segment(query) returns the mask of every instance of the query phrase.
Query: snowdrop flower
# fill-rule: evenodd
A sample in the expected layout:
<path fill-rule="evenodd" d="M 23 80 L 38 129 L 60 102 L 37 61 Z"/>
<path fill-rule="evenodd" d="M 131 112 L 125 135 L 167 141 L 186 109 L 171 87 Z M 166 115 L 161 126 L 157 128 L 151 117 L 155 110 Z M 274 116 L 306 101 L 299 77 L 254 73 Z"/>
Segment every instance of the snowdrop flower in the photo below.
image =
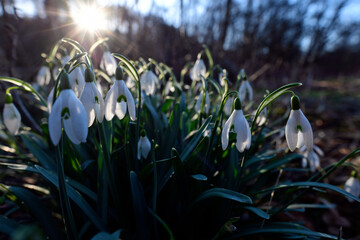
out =
<path fill-rule="evenodd" d="M 129 76 L 127 76 L 126 79 L 126 86 L 130 89 L 134 88 L 135 86 L 135 81 Z"/>
<path fill-rule="evenodd" d="M 247 93 L 248 95 L 248 100 L 251 101 L 253 100 L 253 91 L 251 86 L 249 82 L 246 78 L 246 75 L 244 75 L 244 77 L 240 86 L 239 91 L 239 96 L 241 101 L 243 102 L 245 100 L 246 96 Z"/>
<path fill-rule="evenodd" d="M 141 84 L 141 88 L 144 92 L 145 90 L 146 95 L 153 95 L 155 92 L 156 88 L 156 84 L 160 83 L 156 75 L 150 70 L 148 70 L 142 75 L 140 79 Z"/>
<path fill-rule="evenodd" d="M 114 75 L 117 67 L 117 63 L 115 58 L 113 56 L 109 51 L 105 51 L 103 54 L 100 64 L 100 67 L 104 70 L 105 70 L 108 75 L 110 76 Z"/>
<path fill-rule="evenodd" d="M 70 84 L 77 97 L 79 97 L 84 88 L 85 84 L 85 78 L 81 67 L 76 67 L 69 75 Z"/>
<path fill-rule="evenodd" d="M 233 112 L 225 123 L 221 136 L 222 148 L 224 151 L 227 147 L 229 142 L 229 133 L 232 126 L 234 126 L 234 131 L 236 134 L 236 146 L 239 152 L 243 152 L 245 149 L 249 149 L 251 144 L 251 133 L 249 125 L 241 109 L 241 103 L 239 98 L 236 98 L 235 103 L 235 108 Z"/>
<path fill-rule="evenodd" d="M 95 80 L 95 76 L 90 69 L 87 68 L 85 71 L 85 79 L 86 81 L 84 89 L 82 92 L 80 99 L 84 107 L 87 114 L 88 120 L 88 127 L 90 127 L 93 123 L 96 116 L 97 120 L 101 123 L 103 121 L 104 115 L 104 101 L 102 95 L 97 88 L 94 82 Z"/>
<path fill-rule="evenodd" d="M 135 103 L 134 99 L 126 85 L 123 79 L 123 73 L 121 68 L 117 66 L 116 73 L 116 78 L 115 82 L 108 92 L 105 99 L 105 117 L 107 121 L 111 121 L 115 114 L 116 114 L 119 119 L 123 119 L 128 108 L 130 119 L 134 121 L 136 118 L 135 107 Z"/>
<path fill-rule="evenodd" d="M 355 197 L 359 197 L 360 195 L 360 183 L 357 177 L 357 172 L 355 171 L 354 170 L 351 174 L 351 176 L 345 183 L 344 187 L 345 191 L 346 191 L 355 196 Z M 350 202 L 353 202 L 354 200 L 350 198 L 348 198 L 349 203 Z"/>
<path fill-rule="evenodd" d="M 51 77 L 50 70 L 47 66 L 42 66 L 38 72 L 37 76 L 36 77 L 37 82 L 39 85 L 40 86 L 48 85 L 50 81 Z"/>
<path fill-rule="evenodd" d="M 206 71 L 206 67 L 203 60 L 202 60 L 199 55 L 193 67 L 190 71 L 190 78 L 194 81 L 199 81 L 201 80 L 201 76 L 205 77 Z"/>
<path fill-rule="evenodd" d="M 13 101 L 12 97 L 10 93 L 6 93 L 5 96 L 5 102 L 3 112 L 3 120 L 4 124 L 8 130 L 11 134 L 15 135 L 18 133 L 21 123 L 21 116 L 18 110 L 13 103 Z"/>
<path fill-rule="evenodd" d="M 210 102 L 209 95 L 207 91 L 205 91 L 205 101 L 204 105 L 203 110 L 206 114 L 208 114 L 210 109 Z M 199 113 L 201 112 L 201 108 L 203 99 L 203 91 L 202 91 L 199 96 L 196 102 L 195 107 L 195 111 Z"/>
<path fill-rule="evenodd" d="M 59 143 L 61 137 L 62 131 L 62 127 L 64 128 L 67 135 L 71 141 L 75 144 L 79 144 L 82 142 L 86 142 L 88 131 L 88 121 L 86 112 L 84 107 L 75 95 L 69 84 L 68 75 L 64 72 L 60 79 L 61 87 L 61 91 L 52 108 L 49 118 L 48 122 L 50 138 L 53 144 L 56 145 Z"/>
<path fill-rule="evenodd" d="M 170 80 L 171 81 L 167 81 L 167 84 L 166 82 L 164 93 L 165 91 L 165 95 L 167 95 L 171 92 L 175 92 L 175 88 L 172 81 Z"/>
<path fill-rule="evenodd" d="M 227 72 L 225 69 L 219 73 L 219 82 L 222 87 L 225 87 L 226 83 L 225 80 L 226 82 L 225 78 L 227 78 Z"/>
<path fill-rule="evenodd" d="M 138 142 L 137 158 L 140 160 L 141 159 L 141 155 L 144 159 L 146 159 L 151 149 L 151 144 L 149 140 L 146 135 L 146 131 L 142 129 L 140 138 Z"/>
<path fill-rule="evenodd" d="M 301 148 L 305 144 L 307 151 L 311 151 L 313 147 L 313 134 L 311 126 L 309 122 L 302 112 L 300 108 L 300 101 L 298 97 L 294 95 L 291 99 L 291 109 L 290 115 L 285 128 L 285 135 L 288 146 L 291 152 L 297 148 Z"/>
<path fill-rule="evenodd" d="M 309 164 L 310 170 L 311 172 L 315 172 L 315 170 L 320 168 L 320 156 L 324 156 L 324 152 L 318 147 L 319 146 L 313 145 L 313 149 L 310 151 L 307 150 L 304 144 L 299 150 L 299 151 L 303 153 L 304 157 L 302 160 L 302 166 L 304 169 L 307 165 L 308 162 Z"/>
<path fill-rule="evenodd" d="M 54 87 L 53 87 L 50 92 L 48 96 L 47 101 L 48 112 L 50 113 L 52 108 L 53 101 L 54 91 Z"/>

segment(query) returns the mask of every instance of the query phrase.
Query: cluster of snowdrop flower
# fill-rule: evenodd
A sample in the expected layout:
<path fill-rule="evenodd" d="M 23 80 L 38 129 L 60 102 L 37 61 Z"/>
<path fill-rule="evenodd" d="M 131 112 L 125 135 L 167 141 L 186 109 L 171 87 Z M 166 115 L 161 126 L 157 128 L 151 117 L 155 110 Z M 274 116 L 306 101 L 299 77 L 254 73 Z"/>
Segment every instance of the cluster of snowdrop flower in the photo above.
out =
<path fill-rule="evenodd" d="M 100 123 L 105 119 L 110 122 L 116 114 L 121 121 L 128 111 L 131 120 L 136 121 L 136 103 L 124 80 L 123 70 L 118 66 L 114 57 L 109 51 L 105 51 L 101 60 L 100 66 L 109 76 L 113 76 L 113 84 L 104 98 L 97 85 L 93 70 L 82 65 L 77 66 L 68 73 L 71 65 L 69 55 L 62 58 L 63 69 L 60 73 L 60 92 L 53 105 L 54 87 L 50 93 L 48 98 L 49 114 L 49 130 L 51 141 L 55 146 L 59 143 L 63 128 L 71 141 L 76 145 L 86 141 L 88 130 L 96 120 Z M 251 147 L 251 132 L 248 121 L 245 117 L 241 105 L 244 101 L 253 101 L 253 90 L 243 69 L 240 73 L 241 84 L 236 96 L 229 96 L 224 106 L 224 113 L 229 117 L 224 125 L 221 136 L 222 149 L 226 150 L 229 143 L 229 134 L 232 130 L 236 135 L 236 146 L 239 152 L 243 152 Z M 319 159 L 317 154 L 322 155 L 318 150 L 314 153 L 313 146 L 313 135 L 310 123 L 300 109 L 300 102 L 298 96 L 292 96 L 291 101 L 291 112 L 285 128 L 286 141 L 291 152 L 300 147 L 309 163 L 312 170 L 319 167 Z M 200 53 L 190 72 L 190 78 L 200 87 L 200 93 L 195 103 L 194 109 L 198 113 L 210 114 L 210 95 L 202 82 L 206 81 L 206 67 Z M 16 134 L 19 130 L 21 119 L 19 112 L 12 103 L 12 99 L 7 95 L 4 110 L 4 123 L 11 133 Z M 158 78 L 148 65 L 140 77 L 141 89 L 146 95 L 154 95 L 160 82 Z M 151 143 L 143 130 L 138 143 L 138 158 L 146 158 L 151 148 Z M 51 76 L 49 67 L 43 66 L 39 71 L 37 78 L 38 84 L 47 84 Z M 258 117 L 256 123 L 260 126 L 265 123 L 267 115 L 266 107 Z M 226 70 L 219 75 L 219 83 L 225 87 Z M 170 91 L 172 86 L 169 80 L 165 87 Z M 231 113 L 233 101 L 234 109 Z"/>

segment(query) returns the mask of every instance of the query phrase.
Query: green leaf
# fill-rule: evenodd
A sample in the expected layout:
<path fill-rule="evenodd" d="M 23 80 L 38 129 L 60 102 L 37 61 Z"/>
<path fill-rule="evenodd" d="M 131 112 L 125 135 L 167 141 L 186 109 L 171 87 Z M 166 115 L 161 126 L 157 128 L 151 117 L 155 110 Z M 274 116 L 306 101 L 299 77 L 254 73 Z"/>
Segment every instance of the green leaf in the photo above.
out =
<path fill-rule="evenodd" d="M 132 77 L 137 83 L 140 81 L 140 78 L 136 69 L 132 63 L 124 56 L 120 54 L 114 53 L 113 52 L 113 56 L 117 58 L 124 63 L 126 67 L 130 70 Z"/>
<path fill-rule="evenodd" d="M 38 198 L 38 197 L 26 189 L 19 187 L 15 187 L 13 186 L 8 188 L 8 190 L 22 200 L 25 206 L 29 208 L 34 217 L 38 220 L 42 227 L 51 239 L 65 239 L 61 231 L 58 227 L 58 223 L 56 222 L 48 208 L 44 207 L 44 205 Z"/>
<path fill-rule="evenodd" d="M 43 97 L 28 83 L 16 78 L 8 77 L 1 77 L 0 75 L 0 81 L 8 82 L 18 86 L 20 86 L 25 90 L 31 93 L 41 102 L 43 106 L 47 107 L 47 103 Z"/>
<path fill-rule="evenodd" d="M 107 37 L 105 38 L 101 38 L 92 45 L 89 50 L 89 55 L 92 56 L 93 51 L 100 45 L 105 42 L 109 40 L 109 38 Z"/>
<path fill-rule="evenodd" d="M 195 174 L 190 176 L 192 177 L 192 178 L 199 181 L 207 181 L 207 177 L 205 175 L 201 174 Z"/>
<path fill-rule="evenodd" d="M 337 237 L 328 234 L 316 232 L 310 230 L 300 225 L 292 223 L 267 223 L 262 228 L 260 224 L 251 225 L 247 225 L 239 228 L 237 232 L 226 239 L 238 239 L 242 237 L 253 235 L 264 234 L 272 234 L 273 236 L 277 236 L 277 239 L 285 236 L 286 235 L 291 235 L 309 237 L 317 237 L 323 239 L 337 239 Z"/>
<path fill-rule="evenodd" d="M 183 151 L 180 156 L 180 157 L 184 163 L 187 159 L 192 152 L 195 148 L 200 140 L 203 136 L 204 133 L 208 127 L 212 119 L 212 118 L 211 114 L 204 122 L 200 128 L 194 135 L 189 143 L 185 146 Z"/>
<path fill-rule="evenodd" d="M 13 220 L 1 215 L 0 216 L 0 232 L 10 236 L 15 230 L 22 226 L 22 225 Z"/>
<path fill-rule="evenodd" d="M 221 188 L 214 188 L 204 192 L 194 201 L 193 205 L 195 205 L 197 203 L 206 199 L 212 198 L 216 197 L 225 199 L 230 200 L 237 201 L 235 202 L 241 203 L 252 204 L 252 202 L 251 198 L 245 195 L 238 192 L 227 189 Z"/>
<path fill-rule="evenodd" d="M 137 237 L 137 239 L 148 239 L 149 235 L 149 231 L 148 227 L 149 225 L 147 219 L 148 217 L 147 212 L 148 207 L 146 203 L 145 196 L 142 185 L 137 176 L 135 172 L 131 171 L 130 174 L 130 181 L 132 198 L 133 204 L 133 208 L 136 221 Z"/>
<path fill-rule="evenodd" d="M 263 100 L 258 107 L 255 115 L 251 125 L 251 131 L 254 130 L 255 125 L 257 118 L 260 114 L 262 110 L 277 98 L 282 95 L 286 93 L 292 88 L 297 87 L 303 85 L 300 83 L 290 83 L 279 88 L 274 91 L 266 96 Z"/>
<path fill-rule="evenodd" d="M 22 140 L 26 146 L 44 168 L 54 171 L 56 171 L 56 165 L 54 161 L 55 157 L 54 155 L 50 155 L 50 153 L 46 152 L 45 149 L 41 148 L 41 144 L 39 144 L 41 140 L 34 134 L 32 134 L 28 132 L 22 132 L 20 135 L 22 139 Z"/>
<path fill-rule="evenodd" d="M 269 219 L 270 217 L 267 213 L 260 209 L 255 207 L 247 206 L 243 206 L 243 208 L 248 210 L 254 213 L 260 217 L 265 219 Z"/>
<path fill-rule="evenodd" d="M 117 240 L 121 237 L 120 236 L 122 230 L 121 229 L 114 232 L 115 233 L 110 234 L 106 232 L 101 232 L 92 237 L 91 240 Z"/>
<path fill-rule="evenodd" d="M 267 192 L 275 190 L 279 190 L 289 188 L 315 188 L 323 188 L 331 190 L 341 194 L 358 202 L 360 202 L 360 199 L 357 197 L 353 195 L 338 187 L 334 186 L 330 184 L 315 182 L 305 181 L 307 182 L 303 182 L 287 183 L 281 184 L 277 186 L 265 189 L 257 193 L 263 192 Z"/>
<path fill-rule="evenodd" d="M 156 213 L 149 208 L 148 209 L 151 214 L 152 215 L 154 216 L 156 220 L 158 220 L 168 233 L 169 235 L 170 240 L 174 240 L 174 237 L 172 232 L 170 228 Z"/>
<path fill-rule="evenodd" d="M 85 214 L 94 225 L 100 230 L 104 230 L 104 226 L 102 224 L 99 219 L 101 219 L 99 217 L 86 201 L 81 195 L 79 192 L 78 192 L 67 183 L 66 182 L 66 187 L 68 194 L 68 195 L 75 203 Z M 59 187 L 58 184 L 58 178 L 56 174 L 45 169 L 39 166 L 35 165 L 41 175 L 42 175 L 53 184 L 57 187 Z"/>

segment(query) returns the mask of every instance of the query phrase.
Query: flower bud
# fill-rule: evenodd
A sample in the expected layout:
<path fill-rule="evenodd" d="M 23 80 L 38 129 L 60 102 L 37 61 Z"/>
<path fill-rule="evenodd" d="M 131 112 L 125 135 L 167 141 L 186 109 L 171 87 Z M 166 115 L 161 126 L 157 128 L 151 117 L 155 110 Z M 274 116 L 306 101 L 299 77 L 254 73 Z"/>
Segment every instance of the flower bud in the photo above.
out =
<path fill-rule="evenodd" d="M 234 108 L 237 110 L 241 110 L 242 109 L 241 102 L 239 98 L 236 98 L 234 101 Z"/>
<path fill-rule="evenodd" d="M 300 100 L 298 96 L 295 95 L 291 97 L 291 109 L 294 110 L 299 110 L 300 108 Z"/>
<path fill-rule="evenodd" d="M 118 66 L 116 69 L 115 76 L 117 81 L 118 80 L 123 80 L 124 78 L 124 76 L 122 68 Z"/>
<path fill-rule="evenodd" d="M 95 76 L 93 72 L 88 68 L 86 68 L 85 71 L 85 82 L 95 82 Z"/>
<path fill-rule="evenodd" d="M 60 77 L 60 89 L 63 90 L 67 89 L 71 89 L 71 86 L 69 80 L 69 75 L 65 72 L 63 72 Z"/>
<path fill-rule="evenodd" d="M 5 103 L 8 104 L 13 102 L 13 99 L 11 94 L 10 93 L 6 93 L 5 96 Z"/>

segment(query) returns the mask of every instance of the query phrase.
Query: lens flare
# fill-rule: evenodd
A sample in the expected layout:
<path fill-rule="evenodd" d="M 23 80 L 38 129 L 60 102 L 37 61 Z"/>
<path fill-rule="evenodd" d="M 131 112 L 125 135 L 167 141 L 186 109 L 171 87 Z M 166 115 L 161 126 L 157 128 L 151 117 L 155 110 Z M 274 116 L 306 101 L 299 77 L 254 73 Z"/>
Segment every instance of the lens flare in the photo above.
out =
<path fill-rule="evenodd" d="M 71 12 L 72 17 L 74 21 L 80 28 L 85 30 L 90 31 L 102 30 L 106 28 L 107 24 L 106 20 L 106 16 L 102 10 L 96 6 L 94 5 L 81 5 L 77 7 Z"/>

